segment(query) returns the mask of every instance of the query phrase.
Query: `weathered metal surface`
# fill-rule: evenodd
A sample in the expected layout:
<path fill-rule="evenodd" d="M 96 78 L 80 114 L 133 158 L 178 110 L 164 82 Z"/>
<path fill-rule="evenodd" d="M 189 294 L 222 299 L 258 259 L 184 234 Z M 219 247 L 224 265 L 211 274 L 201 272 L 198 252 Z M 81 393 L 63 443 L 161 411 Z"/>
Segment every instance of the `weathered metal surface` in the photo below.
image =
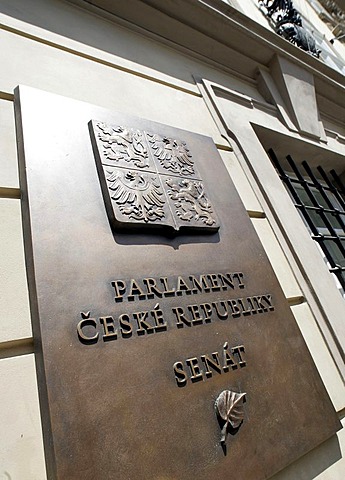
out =
<path fill-rule="evenodd" d="M 121 479 L 210 480 L 235 476 L 240 480 L 260 480 L 268 477 L 331 436 L 339 427 L 339 423 L 280 288 L 249 219 L 211 139 L 198 135 L 27 88 L 15 94 L 27 265 L 34 333 L 38 348 L 37 362 L 49 477 L 68 480 Z M 97 168 L 88 125 L 92 118 L 109 125 L 122 126 L 186 142 L 216 214 L 219 230 L 209 233 L 169 229 L 135 230 L 142 220 L 131 218 L 133 231 L 118 230 L 112 222 L 101 164 Z M 235 397 L 246 392 L 242 423 L 235 433 L 227 427 L 228 439 L 221 444 L 215 401 L 227 389 Z"/>

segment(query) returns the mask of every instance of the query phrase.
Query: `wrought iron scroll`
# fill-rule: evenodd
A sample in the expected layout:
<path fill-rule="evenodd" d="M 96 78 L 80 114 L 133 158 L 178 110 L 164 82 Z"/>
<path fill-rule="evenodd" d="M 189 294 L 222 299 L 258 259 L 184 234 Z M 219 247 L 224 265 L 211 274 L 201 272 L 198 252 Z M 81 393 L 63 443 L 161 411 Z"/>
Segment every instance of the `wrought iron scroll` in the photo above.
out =
<path fill-rule="evenodd" d="M 276 33 L 303 50 L 318 58 L 319 58 L 321 51 L 317 49 L 315 38 L 313 36 L 303 25 L 302 19 L 300 13 L 294 8 L 292 0 L 259 0 L 260 9 L 269 21 Z"/>

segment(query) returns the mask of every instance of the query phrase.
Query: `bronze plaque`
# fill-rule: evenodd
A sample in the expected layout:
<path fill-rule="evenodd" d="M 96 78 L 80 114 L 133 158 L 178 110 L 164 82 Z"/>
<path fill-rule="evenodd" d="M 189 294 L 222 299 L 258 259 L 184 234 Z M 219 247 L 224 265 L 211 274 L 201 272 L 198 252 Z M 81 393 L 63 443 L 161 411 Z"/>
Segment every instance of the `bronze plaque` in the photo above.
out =
<path fill-rule="evenodd" d="M 27 265 L 34 334 L 37 347 L 37 366 L 49 479 L 81 479 L 210 480 L 235 477 L 240 480 L 266 479 L 334 434 L 341 426 L 265 254 L 211 138 L 23 87 L 15 95 Z"/>

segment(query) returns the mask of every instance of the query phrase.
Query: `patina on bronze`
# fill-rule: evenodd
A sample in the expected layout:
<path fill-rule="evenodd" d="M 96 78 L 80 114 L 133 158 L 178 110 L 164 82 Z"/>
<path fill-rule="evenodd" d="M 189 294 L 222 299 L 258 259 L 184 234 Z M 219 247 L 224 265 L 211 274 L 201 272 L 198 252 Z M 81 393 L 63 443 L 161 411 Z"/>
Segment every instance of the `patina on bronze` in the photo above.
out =
<path fill-rule="evenodd" d="M 49 479 L 69 480 L 126 479 L 212 480 L 231 477 L 235 471 L 237 480 L 260 480 L 268 477 L 334 434 L 339 427 L 339 422 L 261 245 L 214 145 L 210 138 L 24 87 L 16 91 L 15 99 L 27 269 L 34 334 L 37 351 L 37 366 Z M 208 225 L 186 228 L 179 228 L 178 200 L 168 196 L 177 194 L 183 180 L 201 182 L 216 222 L 207 230 Z M 230 439 L 231 398 L 247 392 L 240 428 Z M 103 135 L 114 137 L 102 151 L 101 137 L 90 137 L 89 125 L 92 120 L 102 123 Z M 182 153 L 184 172 L 163 172 L 171 164 L 167 150 Z M 222 391 L 227 440 L 221 444 L 221 425 L 214 410 Z M 139 197 L 140 186 L 160 181 L 161 192 Z M 132 155 L 139 164 L 148 162 L 150 166 L 127 165 L 126 158 Z M 165 225 L 154 227 L 165 207 Z M 187 172 L 193 159 L 196 173 Z M 138 142 L 144 131 L 145 141 L 141 148 Z M 175 187 L 163 184 L 169 177 Z M 180 206 L 188 208 L 185 195 Z M 146 157 L 144 148 L 153 150 Z"/>

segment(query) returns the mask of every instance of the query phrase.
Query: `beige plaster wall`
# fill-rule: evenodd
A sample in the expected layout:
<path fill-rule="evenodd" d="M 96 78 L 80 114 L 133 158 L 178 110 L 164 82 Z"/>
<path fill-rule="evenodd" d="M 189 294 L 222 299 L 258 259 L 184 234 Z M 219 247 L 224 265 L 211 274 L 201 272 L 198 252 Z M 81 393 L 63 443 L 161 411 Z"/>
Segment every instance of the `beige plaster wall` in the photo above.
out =
<path fill-rule="evenodd" d="M 0 400 L 1 404 L 0 415 L 0 480 L 44 480 L 46 477 L 43 451 L 37 386 L 33 353 L 21 356 L 15 356 L 0 359 Z"/>
<path fill-rule="evenodd" d="M 214 139 L 268 255 L 334 404 L 339 413 L 344 412 L 345 400 L 343 386 L 333 361 L 317 328 L 312 312 L 305 302 L 296 278 L 265 215 L 264 209 L 238 158 L 230 149 L 228 140 L 222 136 L 192 76 L 201 76 L 258 99 L 262 98 L 252 81 L 244 79 L 178 52 L 146 36 L 83 11 L 63 1 L 51 0 L 0 0 L 0 226 L 0 480 L 42 480 L 46 478 L 32 335 L 24 259 L 12 95 L 16 85 L 23 84 L 109 108 L 118 110 L 210 136 Z M 280 479 L 343 478 L 344 468 L 343 460 L 339 461 L 339 444 L 344 445 L 344 435 L 341 433 L 313 452 L 301 459 L 276 477 Z"/>

